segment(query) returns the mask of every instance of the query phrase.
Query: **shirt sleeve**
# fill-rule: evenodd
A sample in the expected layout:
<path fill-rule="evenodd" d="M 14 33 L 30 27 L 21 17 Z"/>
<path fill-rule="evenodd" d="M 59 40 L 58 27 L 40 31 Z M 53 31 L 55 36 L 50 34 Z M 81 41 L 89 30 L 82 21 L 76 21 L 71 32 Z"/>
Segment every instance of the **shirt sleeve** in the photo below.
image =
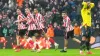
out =
<path fill-rule="evenodd" d="M 82 10 L 86 8 L 87 8 L 87 3 L 83 1 L 82 3 L 83 7 Z"/>
<path fill-rule="evenodd" d="M 90 3 L 91 8 L 93 8 L 95 6 L 94 3 Z"/>
<path fill-rule="evenodd" d="M 18 16 L 17 18 L 17 22 L 21 22 L 22 18 L 21 20 L 21 16 Z"/>

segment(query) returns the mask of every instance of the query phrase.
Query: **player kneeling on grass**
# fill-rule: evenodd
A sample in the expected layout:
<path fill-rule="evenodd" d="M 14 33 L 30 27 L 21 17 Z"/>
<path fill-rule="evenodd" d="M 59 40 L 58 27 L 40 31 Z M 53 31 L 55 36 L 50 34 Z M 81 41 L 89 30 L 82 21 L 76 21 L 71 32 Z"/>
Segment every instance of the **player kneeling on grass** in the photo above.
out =
<path fill-rule="evenodd" d="M 74 37 L 74 29 L 71 23 L 70 19 L 66 13 L 67 12 L 62 12 L 63 22 L 64 34 L 64 49 L 59 52 L 66 52 L 66 51 L 68 44 L 68 40 L 70 36 L 74 41 L 75 41 L 79 43 L 80 43 L 80 40 L 79 40 L 75 38 Z"/>

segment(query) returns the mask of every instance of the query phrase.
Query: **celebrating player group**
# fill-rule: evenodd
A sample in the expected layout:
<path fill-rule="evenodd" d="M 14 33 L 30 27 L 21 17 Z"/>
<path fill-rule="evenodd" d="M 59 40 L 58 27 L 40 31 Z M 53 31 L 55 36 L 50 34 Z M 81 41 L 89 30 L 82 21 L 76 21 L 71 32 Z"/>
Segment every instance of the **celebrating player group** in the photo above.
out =
<path fill-rule="evenodd" d="M 22 45 L 27 48 L 31 48 L 33 52 L 35 51 L 39 52 L 42 50 L 40 49 L 47 48 L 47 49 L 51 47 L 50 46 L 49 42 L 55 45 L 55 49 L 57 49 L 59 45 L 51 38 L 49 38 L 54 36 L 49 36 L 49 34 L 47 35 L 44 30 L 45 28 L 44 23 L 45 21 L 43 16 L 39 13 L 37 8 L 35 8 L 33 13 L 31 13 L 29 8 L 27 8 L 26 7 L 25 12 L 27 16 L 27 17 L 24 16 L 19 8 L 17 10 L 18 17 L 16 23 L 17 21 L 18 27 L 18 32 L 16 36 L 17 42 L 17 46 L 15 51 L 18 51 L 16 52 L 20 51 L 20 46 L 22 46 Z M 24 40 L 19 40 L 22 39 Z M 41 37 L 43 38 L 40 38 Z M 23 43 L 24 42 L 26 43 Z"/>
<path fill-rule="evenodd" d="M 37 8 L 33 8 L 35 9 L 31 12 L 29 8 L 25 8 L 25 10 L 26 16 L 23 15 L 21 11 L 21 9 L 17 8 L 17 10 L 16 10 L 18 15 L 16 23 L 17 23 L 18 27 L 16 37 L 17 43 L 17 47 L 16 45 L 15 51 L 18 52 L 22 50 L 20 48 L 21 46 L 27 49 L 31 49 L 33 53 L 34 52 L 39 52 L 43 49 L 49 49 L 51 46 L 52 43 L 55 47 L 55 50 L 57 50 L 59 45 L 60 44 L 56 43 L 52 37 L 54 37 L 54 32 L 53 32 L 54 30 L 52 25 L 51 24 L 48 26 L 48 30 L 46 32 L 45 29 L 46 29 L 44 16 L 41 15 L 43 14 L 40 14 Z M 82 29 L 81 33 L 82 39 L 81 41 L 76 38 L 75 39 L 74 28 L 72 25 L 70 18 L 68 16 L 66 11 L 64 11 L 62 12 L 63 24 L 61 28 L 63 28 L 64 32 L 64 46 L 63 50 L 59 51 L 62 52 L 67 52 L 68 40 L 70 37 L 80 45 L 80 54 L 83 54 L 83 50 L 85 45 L 88 52 L 86 53 L 88 54 L 92 54 L 91 50 L 90 52 L 91 37 L 93 37 L 91 31 L 91 19 L 92 21 L 91 14 L 91 10 L 94 6 L 94 3 L 92 3 L 89 1 L 83 1 L 82 4 L 83 6 L 81 10 L 81 14 L 83 22 L 82 23 Z"/>

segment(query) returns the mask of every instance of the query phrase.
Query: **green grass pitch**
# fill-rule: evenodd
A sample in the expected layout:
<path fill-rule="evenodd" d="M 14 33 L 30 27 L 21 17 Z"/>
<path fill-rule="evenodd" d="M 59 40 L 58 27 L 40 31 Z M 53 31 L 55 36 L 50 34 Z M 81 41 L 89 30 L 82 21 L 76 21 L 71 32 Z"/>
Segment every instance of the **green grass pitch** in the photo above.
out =
<path fill-rule="evenodd" d="M 12 49 L 0 49 L 0 56 L 100 56 L 100 50 L 96 50 L 92 49 L 91 51 L 94 53 L 90 55 L 86 54 L 86 50 L 84 55 L 80 55 L 79 53 L 79 49 L 67 49 L 69 50 L 65 53 L 61 53 L 60 50 L 62 49 L 59 49 L 55 51 L 54 49 L 44 50 L 43 50 L 39 53 L 35 52 L 31 52 L 31 50 L 27 50 L 23 49 L 19 52 L 16 52 Z"/>

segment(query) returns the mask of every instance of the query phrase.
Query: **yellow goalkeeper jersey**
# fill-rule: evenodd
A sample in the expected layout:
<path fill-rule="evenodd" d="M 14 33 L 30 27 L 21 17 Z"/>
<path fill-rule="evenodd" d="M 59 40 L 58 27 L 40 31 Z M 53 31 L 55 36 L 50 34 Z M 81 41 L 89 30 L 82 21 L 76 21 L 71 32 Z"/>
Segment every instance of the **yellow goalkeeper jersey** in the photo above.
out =
<path fill-rule="evenodd" d="M 86 23 L 88 27 L 89 25 L 91 28 L 91 19 L 92 21 L 91 14 L 91 10 L 94 6 L 94 3 L 90 3 L 90 8 L 89 9 L 85 9 L 87 8 L 87 3 L 86 2 L 82 2 L 83 8 L 81 9 L 81 13 L 83 21 L 83 27 Z"/>

